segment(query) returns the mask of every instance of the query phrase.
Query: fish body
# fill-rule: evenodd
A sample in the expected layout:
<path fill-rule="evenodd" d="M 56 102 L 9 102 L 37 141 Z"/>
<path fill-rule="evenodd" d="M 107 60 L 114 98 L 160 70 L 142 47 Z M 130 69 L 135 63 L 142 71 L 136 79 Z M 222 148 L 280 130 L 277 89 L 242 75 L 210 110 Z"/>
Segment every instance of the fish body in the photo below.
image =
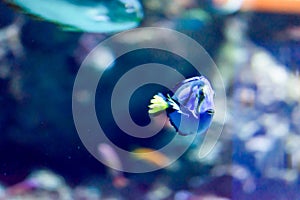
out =
<path fill-rule="evenodd" d="M 160 93 L 154 96 L 149 107 L 149 114 L 154 115 L 159 113 L 163 111 L 166 111 L 170 121 L 178 133 L 182 135 L 201 134 L 207 131 L 212 121 L 215 110 L 213 98 L 214 98 L 214 92 L 208 80 L 203 76 L 199 76 L 187 79 L 179 83 L 175 88 L 175 92 L 172 97 L 169 95 L 165 96 Z"/>

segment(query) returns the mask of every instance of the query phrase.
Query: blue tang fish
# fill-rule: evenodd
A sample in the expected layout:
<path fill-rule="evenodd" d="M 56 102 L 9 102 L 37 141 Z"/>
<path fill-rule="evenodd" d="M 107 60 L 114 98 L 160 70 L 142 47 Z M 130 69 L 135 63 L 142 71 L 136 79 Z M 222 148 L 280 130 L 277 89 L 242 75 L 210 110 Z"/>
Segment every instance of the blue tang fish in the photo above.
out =
<path fill-rule="evenodd" d="M 171 123 L 180 135 L 201 134 L 206 132 L 210 126 L 213 116 L 215 112 L 214 99 L 214 92 L 209 81 L 203 76 L 199 76 L 190 78 L 183 81 L 176 85 L 174 94 L 172 97 L 169 95 L 165 96 L 160 93 L 156 95 L 151 99 L 148 113 L 152 115 L 158 114 L 165 110 L 168 116 Z"/>

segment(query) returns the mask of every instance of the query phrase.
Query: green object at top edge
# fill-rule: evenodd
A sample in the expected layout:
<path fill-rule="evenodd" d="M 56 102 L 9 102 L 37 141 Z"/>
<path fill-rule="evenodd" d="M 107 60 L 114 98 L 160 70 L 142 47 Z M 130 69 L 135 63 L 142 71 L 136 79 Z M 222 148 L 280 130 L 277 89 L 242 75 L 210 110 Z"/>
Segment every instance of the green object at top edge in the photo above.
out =
<path fill-rule="evenodd" d="M 106 33 L 117 32 L 133 28 L 137 26 L 143 17 L 143 11 L 140 2 L 136 0 L 99 0 L 101 1 L 93 0 L 6 0 L 8 3 L 18 7 L 26 13 L 37 17 L 57 24 L 65 30 Z"/>

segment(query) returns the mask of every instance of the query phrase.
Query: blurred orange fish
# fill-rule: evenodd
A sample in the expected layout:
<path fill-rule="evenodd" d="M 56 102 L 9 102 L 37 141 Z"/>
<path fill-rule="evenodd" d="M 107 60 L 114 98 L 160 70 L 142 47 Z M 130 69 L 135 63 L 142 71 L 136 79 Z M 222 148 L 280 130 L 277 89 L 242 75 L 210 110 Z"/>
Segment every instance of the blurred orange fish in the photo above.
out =
<path fill-rule="evenodd" d="M 149 148 L 138 148 L 133 151 L 134 155 L 138 159 L 140 159 L 152 164 L 157 165 L 155 166 L 163 167 L 167 166 L 170 162 L 170 160 L 167 156 L 156 150 Z"/>
<path fill-rule="evenodd" d="M 214 5 L 218 8 L 221 9 L 236 11 L 236 10 L 247 11 L 269 12 L 276 13 L 295 14 L 299 14 L 300 12 L 300 1 L 298 0 L 213 0 Z"/>

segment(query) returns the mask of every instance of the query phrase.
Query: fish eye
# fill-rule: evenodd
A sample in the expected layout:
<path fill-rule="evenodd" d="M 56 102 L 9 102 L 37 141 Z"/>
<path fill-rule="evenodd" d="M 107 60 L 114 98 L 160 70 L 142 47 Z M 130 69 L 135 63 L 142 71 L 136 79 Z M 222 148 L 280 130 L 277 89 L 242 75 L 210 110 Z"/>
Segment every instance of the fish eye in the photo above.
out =
<path fill-rule="evenodd" d="M 199 95 L 200 96 L 204 96 L 204 92 L 202 88 L 201 90 L 200 88 L 198 96 Z"/>
<path fill-rule="evenodd" d="M 207 110 L 207 113 L 211 115 L 212 115 L 216 112 L 212 109 L 208 109 L 210 110 Z"/>

